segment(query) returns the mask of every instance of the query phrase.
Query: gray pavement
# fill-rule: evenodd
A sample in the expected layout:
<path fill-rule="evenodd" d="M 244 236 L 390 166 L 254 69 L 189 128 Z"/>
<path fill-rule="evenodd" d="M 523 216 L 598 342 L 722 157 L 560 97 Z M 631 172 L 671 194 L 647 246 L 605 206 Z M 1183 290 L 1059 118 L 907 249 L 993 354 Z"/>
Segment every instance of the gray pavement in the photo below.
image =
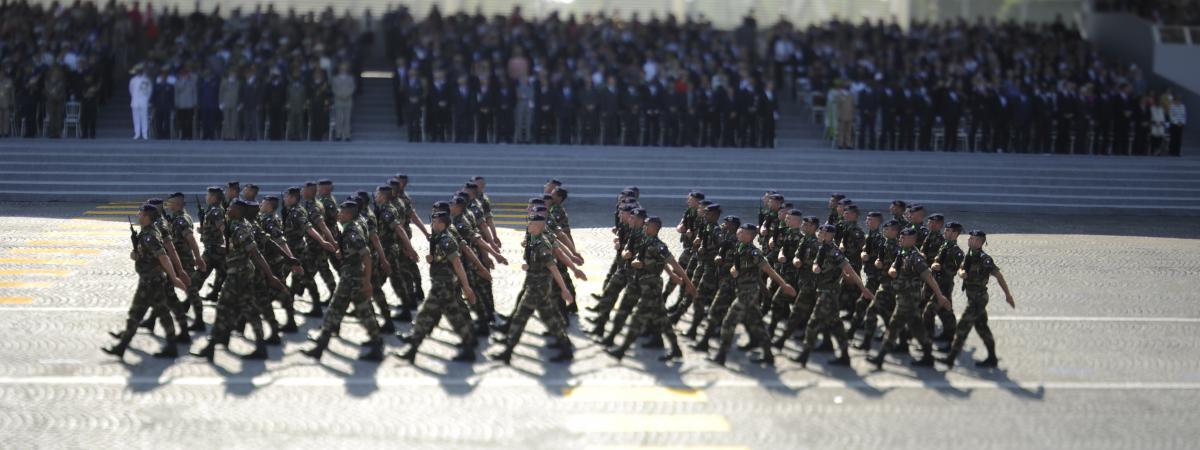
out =
<path fill-rule="evenodd" d="M 298 160 L 278 160 L 288 147 L 266 143 L 251 147 L 214 143 L 163 145 L 106 141 L 75 148 L 36 142 L 0 142 L 0 377 L 0 448 L 738 448 L 911 448 L 939 446 L 978 448 L 1195 448 L 1200 394 L 1200 284 L 1200 232 L 1185 211 L 1198 206 L 1200 161 L 993 155 L 957 155 L 865 152 L 673 150 L 450 146 L 294 146 Z M 921 201 L 972 227 L 989 230 L 989 250 L 1010 280 L 1019 307 L 1008 309 L 994 284 L 990 313 L 1001 359 L 999 370 L 978 370 L 968 360 L 982 350 L 973 336 L 954 371 L 913 370 L 900 356 L 875 373 L 855 350 L 851 369 L 829 367 L 818 353 L 807 370 L 784 358 L 773 368 L 755 366 L 734 349 L 728 368 L 717 368 L 687 348 L 682 363 L 659 364 L 656 350 L 639 349 L 619 364 L 571 326 L 578 359 L 570 366 L 546 363 L 540 324 L 533 320 L 511 368 L 484 360 L 473 365 L 448 362 L 457 339 L 443 326 L 422 348 L 415 368 L 392 358 L 379 365 L 354 361 L 365 334 L 350 321 L 319 365 L 297 353 L 318 322 L 308 321 L 264 362 L 244 362 L 225 352 L 211 365 L 190 356 L 171 362 L 149 358 L 162 341 L 143 331 L 122 365 L 98 350 L 111 341 L 105 332 L 120 327 L 137 281 L 128 256 L 128 228 L 123 219 L 135 200 L 180 189 L 189 193 L 234 177 L 274 191 L 307 179 L 332 176 L 339 194 L 372 186 L 399 169 L 413 175 L 412 191 L 423 205 L 441 198 L 469 175 L 484 174 L 502 215 L 519 216 L 519 205 L 549 176 L 561 177 L 572 190 L 571 213 L 589 281 L 578 283 L 582 306 L 590 305 L 611 257 L 611 202 L 620 186 L 638 184 L 652 213 L 676 221 L 687 189 L 704 188 L 732 213 L 751 218 L 761 189 L 780 188 L 810 213 L 821 214 L 828 191 L 842 190 L 871 210 L 896 197 Z M 510 309 L 522 274 L 513 266 L 496 271 L 498 310 Z M 501 217 L 504 251 L 511 261 L 519 258 L 519 218 Z M 834 172 L 857 167 L 875 174 L 860 184 Z M 939 183 L 929 183 L 930 168 L 949 167 Z M 232 351 L 248 353 L 252 343 L 237 339 Z M 665 240 L 678 252 L 675 234 L 665 231 Z M 388 337 L 389 351 L 403 348 L 394 337 Z M 1025 207 L 996 207 L 1011 198 Z M 1078 200 L 1092 206 L 1057 206 Z M 571 161 L 554 160 L 570 150 Z"/>

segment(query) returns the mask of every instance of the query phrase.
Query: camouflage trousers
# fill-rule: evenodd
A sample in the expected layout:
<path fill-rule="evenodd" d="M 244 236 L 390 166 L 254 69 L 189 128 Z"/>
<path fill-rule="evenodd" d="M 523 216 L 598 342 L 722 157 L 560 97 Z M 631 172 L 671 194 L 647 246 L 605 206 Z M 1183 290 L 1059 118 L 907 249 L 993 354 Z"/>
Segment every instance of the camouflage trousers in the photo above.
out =
<path fill-rule="evenodd" d="M 853 318 L 852 323 L 861 325 L 865 317 L 868 308 L 871 302 L 864 297 L 860 296 L 855 302 L 853 310 Z M 877 273 L 867 272 L 864 281 L 864 285 L 867 290 L 874 293 L 878 290 L 880 284 L 880 280 Z"/>
<path fill-rule="evenodd" d="M 559 309 L 561 314 L 566 318 L 569 314 L 570 309 L 562 296 L 561 290 L 557 289 L 550 289 L 549 295 L 551 299 L 551 303 L 555 305 Z M 566 287 L 573 297 L 575 294 L 573 282 L 565 264 L 558 262 L 557 267 Z"/>
<path fill-rule="evenodd" d="M 257 273 L 255 267 L 243 267 L 239 268 L 231 268 L 227 273 L 226 281 L 222 287 L 217 303 L 212 338 L 217 343 L 227 345 L 234 330 L 239 323 L 246 322 L 250 324 L 258 340 L 264 340 L 263 330 L 256 305 L 256 297 L 258 293 L 256 286 Z"/>
<path fill-rule="evenodd" d="M 796 283 L 797 295 L 794 299 L 792 308 L 785 325 L 785 330 L 783 336 L 784 339 L 790 338 L 792 334 L 803 327 L 806 328 L 811 318 L 818 299 L 817 292 L 813 281 L 801 279 Z"/>
<path fill-rule="evenodd" d="M 292 281 L 291 292 L 296 296 L 303 296 L 306 291 L 310 293 L 313 302 L 317 304 L 320 300 L 320 295 L 315 281 L 315 277 L 317 270 L 317 262 L 323 249 L 318 246 L 311 246 L 305 245 L 293 246 L 289 243 L 294 254 L 299 260 L 304 273 L 292 276 Z"/>
<path fill-rule="evenodd" d="M 932 335 L 934 328 L 934 321 L 935 317 L 942 322 L 944 336 L 950 337 L 955 335 L 956 331 L 956 322 L 953 310 L 953 304 L 950 309 L 942 308 L 940 304 L 932 299 L 932 294 L 930 294 L 925 306 L 922 311 L 922 319 L 928 334 Z M 949 277 L 945 278 L 941 277 L 935 277 L 939 286 L 941 293 L 952 303 L 954 283 L 954 279 Z"/>
<path fill-rule="evenodd" d="M 721 327 L 723 321 L 736 296 L 736 284 L 732 276 L 720 277 L 718 285 L 716 296 L 706 312 L 706 322 L 705 335 L 716 336 Z"/>
<path fill-rule="evenodd" d="M 511 349 L 519 343 L 528 320 L 536 312 L 540 321 L 544 324 L 548 332 L 562 344 L 568 343 L 569 339 L 566 333 L 566 325 L 563 318 L 556 305 L 552 303 L 549 294 L 549 290 L 554 283 L 549 273 L 538 273 L 532 274 L 527 272 L 523 287 L 524 294 L 509 324 L 507 345 Z"/>
<path fill-rule="evenodd" d="M 428 336 L 445 315 L 455 333 L 465 342 L 470 342 L 474 339 L 472 324 L 467 306 L 464 302 L 458 280 L 453 277 L 448 278 L 432 278 L 429 295 L 421 305 L 413 322 L 412 337 L 423 338 Z"/>
<path fill-rule="evenodd" d="M 343 269 L 339 274 L 340 281 L 334 293 L 333 298 L 321 326 L 321 333 L 324 335 L 340 329 L 341 323 L 350 306 L 354 306 L 354 314 L 361 326 L 366 329 L 369 338 L 372 342 L 380 339 L 380 326 L 376 318 L 369 294 L 363 291 L 362 280 L 363 274 L 352 274 Z"/>
<path fill-rule="evenodd" d="M 895 289 L 895 308 L 888 323 L 884 338 L 884 348 L 889 350 L 897 346 L 902 332 L 906 331 L 917 340 L 922 349 L 931 348 L 932 343 L 921 321 L 919 307 L 922 296 L 921 289 L 909 288 L 907 289 Z"/>
<path fill-rule="evenodd" d="M 420 284 L 420 274 L 415 261 L 405 256 L 398 245 L 385 248 L 392 271 L 389 277 L 391 286 L 394 293 L 400 300 L 403 307 L 414 310 L 418 305 L 417 294 L 412 286 Z"/>
<path fill-rule="evenodd" d="M 625 299 L 637 292 L 636 283 L 631 283 L 631 277 L 632 269 L 623 267 L 617 269 L 606 284 L 603 292 L 598 302 L 596 311 L 599 316 L 607 318 L 621 297 L 622 292 L 625 292 Z"/>
<path fill-rule="evenodd" d="M 967 297 L 967 306 L 958 322 L 950 355 L 957 355 L 961 350 L 972 329 L 976 330 L 980 338 L 984 343 L 990 355 L 994 355 L 995 340 L 988 324 L 988 317 L 986 309 L 989 301 L 989 296 L 986 288 L 969 288 L 965 290 Z"/>
<path fill-rule="evenodd" d="M 876 290 L 874 299 L 870 302 L 864 313 L 862 320 L 862 325 L 864 332 L 863 342 L 868 345 L 873 340 L 879 321 L 889 324 L 895 308 L 895 297 L 893 289 L 888 285 L 882 285 Z"/>
<path fill-rule="evenodd" d="M 762 287 L 758 282 L 753 283 L 739 283 L 736 287 L 736 298 L 732 303 L 721 324 L 720 351 L 725 352 L 733 342 L 736 325 L 742 324 L 750 335 L 752 341 L 761 342 L 770 340 L 762 321 L 762 313 L 758 306 L 762 293 Z"/>
<path fill-rule="evenodd" d="M 469 284 L 475 292 L 477 300 L 473 308 L 476 315 L 476 321 L 481 322 L 490 322 L 494 315 L 494 304 L 491 280 L 484 279 L 480 276 L 481 270 L 472 266 L 466 268 L 466 272 Z"/>
<path fill-rule="evenodd" d="M 388 304 L 386 295 L 383 289 L 391 275 L 393 274 L 383 270 L 383 264 L 388 257 L 387 253 L 387 249 L 385 246 L 385 252 L 382 256 L 372 250 L 371 255 L 374 266 L 372 273 L 372 292 L 369 293 L 379 315 L 390 320 L 390 309 Z M 394 271 L 395 269 L 391 259 L 387 259 L 390 268 Z"/>
<path fill-rule="evenodd" d="M 141 275 L 127 317 L 125 329 L 121 337 L 120 346 L 127 346 L 137 332 L 137 328 L 147 313 L 152 308 L 166 308 L 168 300 L 166 290 L 172 288 L 164 273 L 163 274 Z M 159 320 L 165 332 L 167 342 L 172 342 L 176 333 L 175 326 L 171 319 L 169 314 L 156 314 L 155 318 Z"/>
<path fill-rule="evenodd" d="M 222 247 L 206 247 L 202 254 L 202 258 L 206 265 L 208 270 L 204 272 L 197 272 L 193 275 L 191 275 L 192 283 L 188 292 L 190 302 L 193 295 L 199 298 L 199 293 L 205 282 L 214 271 L 217 275 L 217 280 L 221 280 L 222 284 L 217 284 L 214 279 L 214 291 L 219 292 L 224 279 L 226 250 Z"/>
<path fill-rule="evenodd" d="M 771 317 L 768 333 L 773 335 L 777 324 L 784 323 L 790 318 L 790 314 L 795 297 L 785 295 L 782 289 L 776 288 L 767 303 L 769 305 Z M 798 270 L 790 264 L 782 264 L 779 273 L 784 280 L 793 280 L 798 278 Z"/>
<path fill-rule="evenodd" d="M 663 290 L 663 283 L 661 274 L 641 276 L 638 281 L 641 295 L 633 314 L 622 348 L 628 349 L 636 339 L 648 330 L 662 334 L 668 341 L 673 343 L 673 347 L 677 346 L 676 337 L 666 311 L 665 300 L 661 294 Z"/>
<path fill-rule="evenodd" d="M 845 328 L 839 316 L 839 307 L 838 300 L 841 289 L 818 289 L 816 305 L 806 327 L 803 351 L 811 351 L 816 344 L 818 333 L 823 332 L 837 341 L 843 355 L 847 354 L 847 350 L 849 345 Z"/>
<path fill-rule="evenodd" d="M 335 291 L 337 281 L 335 275 L 334 262 L 329 253 L 322 249 L 318 253 L 316 265 L 317 272 L 319 273 L 326 287 L 331 293 Z"/>
<path fill-rule="evenodd" d="M 684 268 L 686 273 L 690 275 L 695 264 L 694 251 L 685 242 L 684 249 L 680 254 L 678 260 L 679 265 Z M 668 281 L 662 293 L 664 300 L 678 287 L 674 281 Z M 680 294 L 681 298 L 685 295 L 682 291 Z"/>

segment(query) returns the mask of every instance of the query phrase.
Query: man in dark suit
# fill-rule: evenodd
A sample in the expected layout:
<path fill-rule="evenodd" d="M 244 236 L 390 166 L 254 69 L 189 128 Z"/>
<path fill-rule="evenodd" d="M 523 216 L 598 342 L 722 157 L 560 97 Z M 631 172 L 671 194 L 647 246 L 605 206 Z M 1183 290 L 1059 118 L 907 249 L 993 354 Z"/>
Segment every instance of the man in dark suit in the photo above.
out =
<path fill-rule="evenodd" d="M 1032 102 L 1031 108 L 1033 121 L 1031 142 L 1028 147 L 1031 152 L 1040 153 L 1053 152 L 1052 133 L 1052 126 L 1055 119 L 1055 109 L 1056 97 L 1054 91 L 1043 90 L 1039 87 L 1035 89 L 1034 94 L 1031 98 Z"/>
<path fill-rule="evenodd" d="M 597 145 L 600 125 L 599 99 L 602 91 L 594 85 L 590 76 L 584 76 L 583 83 L 578 92 L 579 112 L 579 138 L 580 144 L 587 145 Z"/>
<path fill-rule="evenodd" d="M 945 82 L 940 98 L 939 105 L 939 115 L 942 119 L 944 130 L 944 147 L 946 151 L 955 152 L 959 151 L 957 138 L 963 113 L 963 100 L 959 81 Z"/>
<path fill-rule="evenodd" d="M 897 99 L 898 105 L 898 139 L 896 149 L 901 150 L 912 150 L 915 144 L 916 126 L 917 119 L 919 112 L 919 102 L 913 85 L 910 81 L 902 90 Z"/>
<path fill-rule="evenodd" d="M 1012 131 L 1012 139 L 1009 145 L 1011 151 L 1021 153 L 1025 153 L 1029 151 L 1030 146 L 1031 134 L 1034 127 L 1033 120 L 1033 99 L 1032 92 L 1027 88 L 1023 88 L 1016 97 L 1013 98 L 1012 118 L 1011 122 L 1013 126 Z"/>
<path fill-rule="evenodd" d="M 479 86 L 474 95 L 475 125 L 475 141 L 478 143 L 490 143 L 495 126 L 495 118 L 498 105 L 498 95 L 496 91 L 492 86 L 488 76 L 479 77 Z"/>
<path fill-rule="evenodd" d="M 992 115 L 993 133 L 992 146 L 985 150 L 994 152 L 999 151 L 1009 151 L 1010 128 L 1013 112 L 1012 97 L 1001 88 L 997 87 L 993 95 L 992 107 L 993 111 Z"/>
<path fill-rule="evenodd" d="M 779 99 L 773 81 L 767 81 L 764 88 L 760 93 L 760 99 L 759 122 L 761 127 L 761 131 L 758 146 L 765 148 L 774 148 L 776 139 L 776 125 L 779 113 Z"/>
<path fill-rule="evenodd" d="M 454 138 L 454 142 L 463 143 L 473 142 L 474 133 L 475 129 L 474 124 L 475 115 L 474 98 L 472 93 L 466 76 L 458 76 L 455 89 L 452 93 L 452 103 Z"/>
<path fill-rule="evenodd" d="M 1133 124 L 1136 105 L 1136 101 L 1131 94 L 1131 88 L 1127 83 L 1122 83 L 1119 89 L 1119 93 L 1113 97 L 1113 105 L 1114 111 L 1112 128 L 1113 132 L 1113 143 L 1112 154 L 1121 155 L 1128 155 L 1130 152 L 1130 129 Z"/>
<path fill-rule="evenodd" d="M 631 146 L 638 146 L 642 145 L 640 121 L 642 113 L 642 93 L 641 88 L 635 79 L 628 80 L 622 93 L 621 102 L 621 109 L 623 112 L 623 139 L 624 145 Z"/>
<path fill-rule="evenodd" d="M 758 134 L 758 112 L 761 107 L 760 100 L 754 80 L 748 77 L 744 77 L 736 93 L 737 123 L 738 136 L 737 145 L 741 147 L 750 147 L 757 144 Z"/>
<path fill-rule="evenodd" d="M 538 73 L 538 78 L 534 85 L 534 139 L 537 144 L 551 144 L 556 137 L 555 128 L 557 120 L 554 116 L 554 110 L 557 94 L 546 73 L 543 71 Z"/>
<path fill-rule="evenodd" d="M 554 116 L 557 120 L 557 143 L 565 145 L 574 144 L 576 135 L 579 104 L 578 96 L 570 80 L 564 80 L 558 90 L 553 106 Z"/>
<path fill-rule="evenodd" d="M 880 95 L 877 91 L 877 84 L 873 82 L 867 82 L 857 96 L 858 127 L 859 133 L 858 148 L 863 149 L 873 149 L 877 148 L 876 129 L 876 123 L 879 110 Z"/>
<path fill-rule="evenodd" d="M 934 98 L 930 92 L 926 87 L 922 86 L 917 93 L 917 103 L 918 117 L 920 122 L 916 150 L 929 151 L 933 150 L 933 140 L 932 138 L 934 125 L 937 115 Z"/>
<path fill-rule="evenodd" d="M 1098 89 L 1098 92 L 1094 92 L 1095 109 L 1093 112 L 1095 123 L 1095 128 L 1093 131 L 1093 142 L 1091 150 L 1092 154 L 1110 154 L 1112 145 L 1114 117 L 1118 108 L 1119 99 L 1104 89 Z"/>
<path fill-rule="evenodd" d="M 732 147 L 736 146 L 737 140 L 737 131 L 739 124 L 739 113 L 736 103 L 736 94 L 733 86 L 727 84 L 718 89 L 718 94 L 717 109 L 721 117 L 720 126 L 720 144 L 714 144 L 715 146 Z"/>
<path fill-rule="evenodd" d="M 516 99 L 514 87 L 507 77 L 506 72 L 502 70 L 497 72 L 497 86 L 495 87 L 497 94 L 496 135 L 496 142 L 503 143 L 512 143 L 514 135 L 514 112 Z"/>
<path fill-rule="evenodd" d="M 442 69 L 434 70 L 433 80 L 427 97 L 426 116 L 426 128 L 430 142 L 447 142 L 449 133 L 451 103 L 453 96 L 453 89 L 445 79 L 446 75 Z"/>
<path fill-rule="evenodd" d="M 968 136 L 968 146 L 972 152 L 984 150 L 991 147 L 991 114 L 994 110 L 991 106 L 992 98 L 991 92 L 986 82 L 978 81 L 968 98 L 970 115 L 970 120 Z"/>
<path fill-rule="evenodd" d="M 411 77 L 406 58 L 401 56 L 396 58 L 391 80 L 392 84 L 392 89 L 395 107 L 396 119 L 398 127 L 405 127 L 406 123 L 405 118 L 405 113 L 408 108 L 408 99 L 407 90 L 410 84 L 409 80 Z"/>
<path fill-rule="evenodd" d="M 1067 82 L 1065 88 L 1061 90 L 1057 95 L 1057 105 L 1055 109 L 1056 133 L 1054 142 L 1055 153 L 1062 154 L 1067 154 L 1071 153 L 1072 143 L 1072 133 L 1075 128 L 1079 104 L 1073 83 Z"/>
<path fill-rule="evenodd" d="M 647 82 L 643 90 L 643 109 L 646 145 L 649 146 L 659 146 L 662 130 L 662 117 L 666 104 L 666 91 L 661 79 L 654 79 Z"/>
<path fill-rule="evenodd" d="M 680 133 L 681 121 L 684 115 L 687 103 L 687 93 L 686 89 L 681 91 L 675 85 L 674 80 L 670 80 L 665 98 L 665 109 L 662 115 L 663 146 L 672 147 L 676 147 L 682 145 Z"/>
<path fill-rule="evenodd" d="M 409 142 L 422 142 L 424 135 L 424 131 L 422 123 L 423 109 L 427 104 L 425 97 L 426 82 L 418 77 L 409 77 L 408 85 L 405 89 L 405 108 L 403 117 L 406 119 L 406 132 Z"/>
<path fill-rule="evenodd" d="M 621 131 L 621 92 L 617 84 L 615 76 L 607 75 L 605 82 L 605 86 L 598 92 L 599 110 L 604 145 L 616 145 L 620 143 Z"/>

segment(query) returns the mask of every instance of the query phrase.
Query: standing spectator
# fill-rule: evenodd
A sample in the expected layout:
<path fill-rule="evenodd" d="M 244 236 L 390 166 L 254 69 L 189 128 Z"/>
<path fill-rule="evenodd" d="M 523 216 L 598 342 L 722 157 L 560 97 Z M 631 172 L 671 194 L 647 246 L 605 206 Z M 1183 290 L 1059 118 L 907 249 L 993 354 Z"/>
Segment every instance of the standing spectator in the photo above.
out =
<path fill-rule="evenodd" d="M 49 70 L 45 81 L 44 92 L 45 108 L 47 120 L 47 129 L 44 134 L 51 138 L 60 138 L 62 132 L 65 106 L 68 89 L 65 70 L 61 64 L 54 63 Z"/>
<path fill-rule="evenodd" d="M 524 144 L 532 142 L 534 107 L 535 109 L 534 98 L 535 94 L 534 89 L 529 81 L 528 77 L 516 78 L 518 83 L 516 90 L 515 120 L 516 142 Z M 513 65 L 510 60 L 510 73 Z"/>
<path fill-rule="evenodd" d="M 452 89 L 445 79 L 446 75 L 444 70 L 438 69 L 433 72 L 432 88 L 427 97 L 426 118 L 426 131 L 429 135 L 429 142 L 446 142 L 450 131 Z"/>
<path fill-rule="evenodd" d="M 857 113 L 854 97 L 844 85 L 835 98 L 837 119 L 836 138 L 836 146 L 840 149 L 849 149 L 853 148 L 854 134 L 854 121 Z"/>
<path fill-rule="evenodd" d="M 135 67 L 136 75 L 131 78 L 129 82 L 129 89 L 131 100 L 131 105 L 134 133 L 133 139 L 147 139 L 149 124 L 149 110 L 151 97 L 154 91 L 154 87 L 144 67 Z"/>
<path fill-rule="evenodd" d="M 512 143 L 514 136 L 514 109 L 517 105 L 516 94 L 514 89 L 504 70 L 497 70 L 497 86 L 496 143 Z"/>
<path fill-rule="evenodd" d="M 760 119 L 762 126 L 761 146 L 767 148 L 774 148 L 776 145 L 776 127 L 779 116 L 779 102 L 778 95 L 775 90 L 775 83 L 772 81 L 767 81 L 763 93 L 762 110 Z"/>
<path fill-rule="evenodd" d="M 408 107 L 408 99 L 407 90 L 410 84 L 410 73 L 406 58 L 402 56 L 397 56 L 394 61 L 394 67 L 391 79 L 397 126 L 402 128 L 406 126 L 405 116 L 405 112 Z"/>
<path fill-rule="evenodd" d="M 255 68 L 251 66 L 246 69 L 245 81 L 241 83 L 238 96 L 239 104 L 238 110 L 240 127 L 243 140 L 256 141 L 261 135 L 260 116 L 262 109 L 263 89 L 260 85 Z"/>
<path fill-rule="evenodd" d="M 175 94 L 174 90 L 173 79 L 165 71 L 158 74 L 154 87 L 151 101 L 155 138 L 159 140 L 168 140 L 172 138 L 171 122 L 171 118 L 175 105 Z"/>
<path fill-rule="evenodd" d="M 80 115 L 81 134 L 83 139 L 95 139 L 96 135 L 96 130 L 98 107 L 102 87 L 100 80 L 93 71 L 87 71 L 84 76 L 82 82 L 81 106 Z"/>
<path fill-rule="evenodd" d="M 308 88 L 298 66 L 292 70 L 291 75 L 288 80 L 286 92 L 286 134 L 288 140 L 307 140 L 307 128 L 304 121 L 308 100 Z"/>
<path fill-rule="evenodd" d="M 324 70 L 317 70 L 313 72 L 312 90 L 308 98 L 308 108 L 309 112 L 308 123 L 311 141 L 324 141 L 329 134 L 330 109 L 332 102 L 332 88 L 327 78 Z"/>
<path fill-rule="evenodd" d="M 405 102 L 406 106 L 403 114 L 407 122 L 405 129 L 409 142 L 422 142 L 423 138 L 423 107 L 425 102 L 424 95 L 427 83 L 423 78 L 415 77 L 410 77 L 405 92 Z"/>
<path fill-rule="evenodd" d="M 186 140 L 191 140 L 193 136 L 193 120 L 198 96 L 196 79 L 190 68 L 185 65 L 181 70 L 176 80 L 174 92 L 174 104 L 176 116 L 176 123 L 181 139 Z"/>
<path fill-rule="evenodd" d="M 15 104 L 15 87 L 12 78 L 9 76 L 7 64 L 2 68 L 0 68 L 0 137 L 11 137 L 12 133 L 12 127 L 13 115 Z"/>
<path fill-rule="evenodd" d="M 961 120 L 963 115 L 962 94 L 959 81 L 943 81 L 944 89 L 940 97 L 938 116 L 942 119 L 944 134 L 944 150 L 952 152 L 958 152 L 958 137 Z"/>
<path fill-rule="evenodd" d="M 286 107 L 288 100 L 288 84 L 284 81 L 281 71 L 277 68 L 271 68 L 268 81 L 265 87 L 264 104 L 265 102 L 267 138 L 274 141 L 283 140 L 287 123 Z"/>
<path fill-rule="evenodd" d="M 216 139 L 218 129 L 220 125 L 220 80 L 211 69 L 205 69 L 202 76 L 197 85 L 197 102 L 199 109 L 199 119 L 202 131 L 201 138 L 205 140 L 211 140 Z"/>
<path fill-rule="evenodd" d="M 474 111 L 473 100 L 470 87 L 468 82 L 468 78 L 464 75 L 457 78 L 452 105 L 453 117 L 453 128 L 454 142 L 461 143 L 473 142 L 474 133 L 475 129 L 474 124 Z"/>
<path fill-rule="evenodd" d="M 351 137 L 351 116 L 355 91 L 355 79 L 350 74 L 349 63 L 342 63 L 339 67 L 339 75 L 332 81 L 333 104 L 335 120 L 335 140 L 349 141 Z"/>
<path fill-rule="evenodd" d="M 1160 102 L 1156 102 L 1150 109 L 1150 118 L 1151 154 L 1157 156 L 1165 154 L 1164 141 L 1167 135 L 1168 119 L 1168 110 L 1171 105 L 1169 97 L 1164 96 Z"/>
<path fill-rule="evenodd" d="M 476 128 L 475 135 L 477 143 L 490 143 L 495 126 L 496 116 L 496 112 L 498 104 L 498 95 L 492 87 L 488 76 L 479 77 L 479 86 L 474 95 L 475 121 Z"/>
<path fill-rule="evenodd" d="M 558 144 L 568 145 L 573 144 L 576 132 L 577 120 L 577 112 L 580 105 L 573 89 L 569 81 L 564 81 L 561 86 L 554 102 L 554 116 L 558 122 L 557 130 L 559 135 L 556 140 Z"/>
<path fill-rule="evenodd" d="M 1131 151 L 1131 155 L 1145 155 L 1149 153 L 1148 149 L 1151 126 L 1150 109 L 1154 103 L 1154 99 L 1152 95 L 1143 95 L 1139 100 L 1133 116 L 1134 124 L 1134 136 Z"/>
<path fill-rule="evenodd" d="M 219 90 L 219 106 L 222 116 L 221 138 L 225 140 L 234 140 L 238 138 L 238 126 L 242 105 L 240 100 L 241 84 L 236 71 L 231 69 L 228 73 L 227 77 L 222 81 Z"/>
<path fill-rule="evenodd" d="M 1169 112 L 1169 154 L 1172 156 L 1181 156 L 1182 138 L 1183 130 L 1187 120 L 1187 115 L 1185 106 L 1182 101 L 1182 98 L 1168 94 L 1167 97 L 1170 101 Z"/>
<path fill-rule="evenodd" d="M 535 85 L 534 101 L 535 105 L 534 123 L 535 133 L 535 142 L 539 144 L 549 144 L 554 142 L 556 120 L 553 110 L 556 94 L 545 70 L 540 70 L 537 75 L 538 79 Z"/>
<path fill-rule="evenodd" d="M 619 144 L 620 138 L 620 116 L 621 112 L 620 93 L 615 76 L 607 75 L 605 83 L 605 87 L 598 93 L 599 111 L 601 123 L 601 132 L 603 136 L 602 141 L 603 145 L 615 145 Z"/>
<path fill-rule="evenodd" d="M 879 105 L 879 95 L 874 88 L 875 82 L 864 83 L 862 90 L 858 92 L 856 103 L 857 103 L 859 136 L 858 141 L 858 148 L 865 149 L 873 149 L 878 148 L 875 135 L 876 131 L 876 123 Z"/>

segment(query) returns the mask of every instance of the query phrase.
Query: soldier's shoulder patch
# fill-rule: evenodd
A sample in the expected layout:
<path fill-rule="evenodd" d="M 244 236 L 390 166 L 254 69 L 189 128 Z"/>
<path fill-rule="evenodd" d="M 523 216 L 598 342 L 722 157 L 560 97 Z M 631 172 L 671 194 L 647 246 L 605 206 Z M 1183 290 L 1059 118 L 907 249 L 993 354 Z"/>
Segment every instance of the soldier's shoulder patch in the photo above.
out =
<path fill-rule="evenodd" d="M 759 249 L 755 248 L 750 248 L 749 251 L 749 255 L 753 257 L 757 257 L 761 255 Z"/>
<path fill-rule="evenodd" d="M 661 254 L 665 254 L 669 253 L 669 250 L 666 244 L 659 242 L 657 245 L 657 251 Z"/>

